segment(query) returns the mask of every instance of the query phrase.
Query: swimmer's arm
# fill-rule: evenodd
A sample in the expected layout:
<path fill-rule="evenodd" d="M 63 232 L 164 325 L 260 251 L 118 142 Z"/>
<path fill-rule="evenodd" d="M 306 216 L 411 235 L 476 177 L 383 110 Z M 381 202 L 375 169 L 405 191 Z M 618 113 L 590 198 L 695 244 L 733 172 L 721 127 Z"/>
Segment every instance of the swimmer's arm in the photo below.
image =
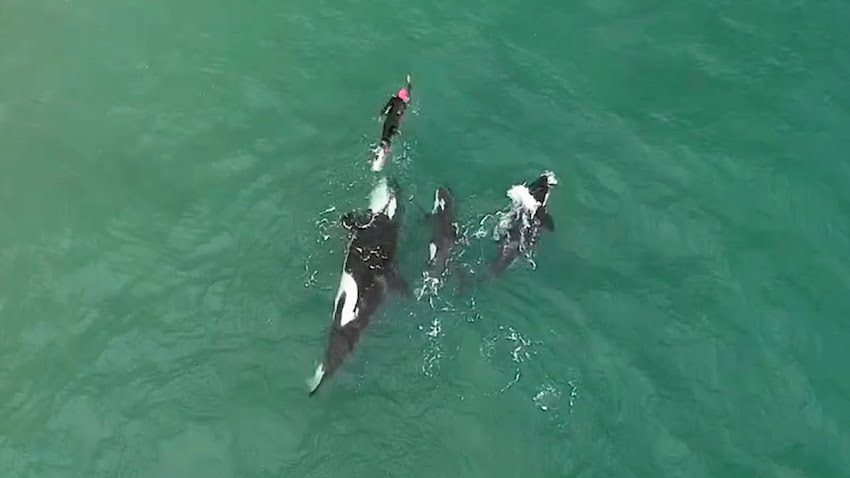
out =
<path fill-rule="evenodd" d="M 392 106 L 393 98 L 395 97 L 391 97 L 383 108 L 379 111 L 379 116 L 386 116 L 389 112 Z"/>

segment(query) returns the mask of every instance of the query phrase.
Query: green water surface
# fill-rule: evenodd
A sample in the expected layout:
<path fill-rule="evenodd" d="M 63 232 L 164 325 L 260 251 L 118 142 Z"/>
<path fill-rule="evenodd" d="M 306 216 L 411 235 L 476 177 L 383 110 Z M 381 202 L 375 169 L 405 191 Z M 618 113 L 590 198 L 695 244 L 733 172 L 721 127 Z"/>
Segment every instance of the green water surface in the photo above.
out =
<path fill-rule="evenodd" d="M 850 476 L 850 163 L 850 41 L 850 3 L 837 1 L 475 0 L 390 1 L 0 0 L 0 477 L 17 477 L 684 477 L 840 478 Z M 400 265 L 411 284 L 420 284 L 429 232 L 414 204 L 428 205 L 436 185 L 454 189 L 469 242 L 461 260 L 474 267 L 496 254 L 492 239 L 474 237 L 484 216 L 504 206 L 507 187 L 552 168 L 562 179 L 550 205 L 558 232 L 544 236 L 533 267 L 520 262 L 500 280 L 459 293 L 453 276 L 437 298 L 391 302 L 371 324 L 355 354 L 319 395 L 308 399 L 305 382 L 324 351 L 345 245 L 337 220 L 347 210 L 363 206 L 377 176 L 369 171 L 368 150 L 380 131 L 374 115 L 409 71 L 415 76 L 414 105 L 387 171 L 403 188 L 404 219 Z"/>

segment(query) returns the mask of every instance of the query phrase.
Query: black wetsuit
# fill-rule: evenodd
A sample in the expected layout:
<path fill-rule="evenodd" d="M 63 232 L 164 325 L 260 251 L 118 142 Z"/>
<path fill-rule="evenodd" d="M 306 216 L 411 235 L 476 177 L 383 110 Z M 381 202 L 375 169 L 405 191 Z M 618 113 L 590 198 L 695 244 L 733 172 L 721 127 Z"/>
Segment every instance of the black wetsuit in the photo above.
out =
<path fill-rule="evenodd" d="M 407 103 L 397 96 L 393 96 L 388 102 L 382 110 L 382 113 L 385 117 L 381 139 L 382 143 L 385 143 L 388 147 L 391 143 L 392 137 L 398 133 L 400 121 L 407 108 Z"/>

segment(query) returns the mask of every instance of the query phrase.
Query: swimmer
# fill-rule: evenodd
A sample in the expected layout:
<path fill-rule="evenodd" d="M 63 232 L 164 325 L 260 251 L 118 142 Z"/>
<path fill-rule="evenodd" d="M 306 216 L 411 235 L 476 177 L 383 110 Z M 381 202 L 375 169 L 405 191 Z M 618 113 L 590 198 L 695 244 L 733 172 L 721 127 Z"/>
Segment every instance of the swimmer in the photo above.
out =
<path fill-rule="evenodd" d="M 389 155 L 391 151 L 391 143 L 394 136 L 400 133 L 399 126 L 405 112 L 409 104 L 412 87 L 411 77 L 407 74 L 406 81 L 406 86 L 399 90 L 397 94 L 390 98 L 386 105 L 380 110 L 380 116 L 384 117 L 384 121 L 380 145 L 374 151 L 376 155 L 372 168 L 375 171 L 380 171 L 383 167 L 386 159 Z"/>

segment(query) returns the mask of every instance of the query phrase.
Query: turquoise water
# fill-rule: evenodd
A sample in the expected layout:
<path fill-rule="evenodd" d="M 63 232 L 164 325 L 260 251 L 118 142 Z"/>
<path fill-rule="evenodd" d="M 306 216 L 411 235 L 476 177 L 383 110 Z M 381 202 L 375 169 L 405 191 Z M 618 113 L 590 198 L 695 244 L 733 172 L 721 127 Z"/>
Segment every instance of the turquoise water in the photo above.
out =
<path fill-rule="evenodd" d="M 850 297 L 849 150 L 850 146 L 850 63 L 847 2 L 617 2 L 497 1 L 448 2 L 257 1 L 240 3 L 150 0 L 0 0 L 0 477 L 308 477 L 369 476 L 432 477 L 850 477 Z M 459 293 L 453 280 L 432 300 L 393 301 L 373 323 L 355 354 L 319 395 L 308 399 L 305 382 L 324 351 L 345 240 L 336 222 L 342 212 L 364 205 L 374 181 L 366 152 L 381 128 L 374 115 L 409 70 L 416 80 L 415 103 L 387 173 L 399 179 L 406 205 L 400 267 L 415 285 L 424 267 L 428 232 L 414 204 L 428 205 L 435 186 L 452 186 L 470 242 L 462 260 L 474 266 L 496 254 L 491 239 L 473 237 L 483 216 L 504 206 L 507 187 L 552 168 L 562 178 L 551 207 L 558 231 L 542 238 L 535 268 L 519 262 L 502 280 Z"/>

